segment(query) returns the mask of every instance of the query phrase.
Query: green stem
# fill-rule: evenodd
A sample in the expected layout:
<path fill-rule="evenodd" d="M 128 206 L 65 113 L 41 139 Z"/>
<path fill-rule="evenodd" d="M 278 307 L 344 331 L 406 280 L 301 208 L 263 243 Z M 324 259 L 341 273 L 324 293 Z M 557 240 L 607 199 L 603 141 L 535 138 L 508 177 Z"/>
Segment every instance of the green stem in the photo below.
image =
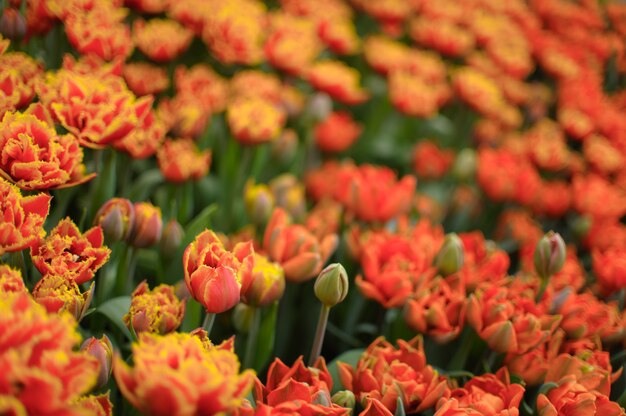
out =
<path fill-rule="evenodd" d="M 477 336 L 476 332 L 468 326 L 463 330 L 463 336 L 462 334 L 460 345 L 453 357 L 448 366 L 448 371 L 456 371 L 463 370 Z"/>
<path fill-rule="evenodd" d="M 202 327 L 207 333 L 207 336 L 209 336 L 211 332 L 215 319 L 216 314 L 207 312 L 207 313 L 203 322 Z"/>
<path fill-rule="evenodd" d="M 247 338 L 246 350 L 244 360 L 244 368 L 253 368 L 256 349 L 257 340 L 261 322 L 261 311 L 256 307 L 251 307 L 252 318 L 251 325 Z"/>
<path fill-rule="evenodd" d="M 136 264 L 136 259 L 137 249 L 131 246 L 127 246 L 123 252 L 122 256 L 118 265 L 118 267 L 116 279 L 115 292 L 117 296 L 122 296 L 128 294 L 129 288 L 129 283 L 133 281 L 134 271 Z"/>
<path fill-rule="evenodd" d="M 23 250 L 18 251 L 9 253 L 9 265 L 13 268 L 19 270 L 25 283 L 28 285 L 29 282 L 28 277 L 28 271 L 26 267 Z"/>
<path fill-rule="evenodd" d="M 330 306 L 322 305 L 320 310 L 320 314 L 318 322 L 314 340 L 309 361 L 309 365 L 313 366 L 318 358 L 320 356 L 328 319 L 329 318 Z"/>
<path fill-rule="evenodd" d="M 538 303 L 541 301 L 541 300 L 547 288 L 548 283 L 548 279 L 547 278 L 545 279 L 541 279 L 541 281 L 539 291 L 535 300 L 537 304 Z"/>

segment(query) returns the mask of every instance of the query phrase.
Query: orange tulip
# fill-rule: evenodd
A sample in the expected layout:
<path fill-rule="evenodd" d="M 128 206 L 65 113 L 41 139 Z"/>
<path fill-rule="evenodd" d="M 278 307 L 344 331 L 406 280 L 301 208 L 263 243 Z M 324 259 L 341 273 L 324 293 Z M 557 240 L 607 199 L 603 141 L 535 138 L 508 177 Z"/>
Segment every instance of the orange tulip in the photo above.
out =
<path fill-rule="evenodd" d="M 183 255 L 183 264 L 186 284 L 193 298 L 205 307 L 208 313 L 221 313 L 234 307 L 240 301 L 241 281 L 242 265 L 239 259 L 232 253 L 226 250 L 222 242 L 212 230 L 206 230 L 195 238 L 193 242 L 187 246 Z M 244 258 L 241 252 L 239 257 Z M 254 253 L 249 250 L 249 254 Z"/>
<path fill-rule="evenodd" d="M 254 391 L 257 409 L 256 415 L 296 414 L 309 415 L 320 415 L 345 416 L 349 415 L 349 409 L 331 403 L 330 392 L 332 388 L 332 379 L 323 358 L 320 357 L 312 367 L 305 367 L 302 357 L 299 357 L 291 367 L 287 366 L 278 358 L 270 365 L 267 376 L 267 382 L 264 387 L 257 379 Z"/>
<path fill-rule="evenodd" d="M 562 378 L 558 383 L 558 387 L 553 388 L 545 394 L 539 394 L 537 398 L 537 408 L 539 416 L 573 416 L 578 415 L 601 416 L 623 416 L 626 412 L 616 403 L 611 401 L 605 396 L 601 394 L 587 390 L 585 387 L 578 383 L 573 375 L 569 375 Z"/>
<path fill-rule="evenodd" d="M 523 354 L 536 347 L 553 334 L 561 321 L 561 317 L 557 315 L 549 315 L 545 313 L 545 304 L 536 305 L 534 299 L 535 291 L 531 290 L 524 293 L 514 287 L 516 281 L 511 279 L 493 284 L 485 284 L 470 296 L 467 302 L 466 319 L 484 341 L 495 351 Z"/>
<path fill-rule="evenodd" d="M 34 414 L 45 415 L 77 413 L 82 405 L 78 401 L 95 386 L 99 370 L 99 365 L 96 359 L 83 352 L 74 351 L 81 339 L 76 329 L 76 321 L 68 314 L 48 314 L 43 306 L 36 303 L 28 293 L 12 293 L 0 292 L 0 332 L 3 336 L 0 358 L 0 385 L 2 385 L 2 411 L 11 414 Z"/>
<path fill-rule="evenodd" d="M 513 384 L 510 380 L 509 374 L 506 368 L 502 368 L 495 374 L 488 374 L 471 378 L 462 388 L 452 390 L 450 398 L 441 399 L 437 406 L 436 416 L 450 416 L 462 414 L 480 416 L 503 415 L 517 415 L 518 411 L 525 389 L 521 384 Z"/>
<path fill-rule="evenodd" d="M 416 337 L 410 341 L 398 340 L 398 348 L 395 348 L 380 336 L 368 347 L 359 360 L 355 368 L 342 362 L 338 364 L 340 380 L 345 388 L 354 392 L 358 400 L 362 402 L 368 399 L 377 399 L 392 413 L 396 412 L 397 402 L 400 398 L 407 414 L 418 413 L 434 407 L 438 400 L 443 397 L 447 398 L 450 394 L 446 379 L 429 365 L 427 365 L 421 337 Z"/>
<path fill-rule="evenodd" d="M 165 285 L 160 285 L 150 291 L 147 281 L 143 280 L 132 293 L 130 311 L 123 317 L 124 323 L 130 328 L 132 327 L 137 334 L 144 332 L 149 332 L 163 335 L 174 331 L 181 325 L 185 311 L 185 302 L 178 299 L 175 294 L 173 286 Z"/>
<path fill-rule="evenodd" d="M 162 63 L 174 60 L 188 48 L 193 38 L 193 32 L 179 24 L 175 21 L 167 19 L 152 19 L 147 22 L 141 19 L 138 19 L 133 22 L 133 38 L 138 49 L 149 58 L 154 61 Z"/>
<path fill-rule="evenodd" d="M 134 44 L 131 38 L 130 29 L 124 22 L 128 10 L 117 7 L 112 3 L 95 3 L 95 7 L 88 11 L 82 11 L 70 8 L 67 16 L 63 19 L 69 42 L 76 50 L 83 54 L 94 54 L 107 61 L 117 58 L 125 58 L 132 53 Z"/>
<path fill-rule="evenodd" d="M 210 150 L 200 150 L 192 139 L 179 139 L 177 140 L 167 140 L 159 149 L 157 153 L 157 159 L 159 167 L 166 180 L 177 183 L 184 182 L 190 180 L 198 180 L 205 176 L 208 172 L 211 164 L 211 158 L 212 154 Z"/>
<path fill-rule="evenodd" d="M 362 128 L 359 123 L 355 122 L 347 112 L 340 111 L 331 113 L 324 121 L 316 126 L 314 131 L 316 143 L 321 150 L 325 152 L 341 152 L 347 149 L 356 141 L 362 130 Z"/>
<path fill-rule="evenodd" d="M 263 247 L 270 259 L 281 264 L 287 280 L 294 282 L 303 282 L 311 279 L 317 275 L 336 248 L 338 239 L 335 234 L 326 236 L 320 241 L 303 226 L 298 224 L 292 224 L 289 215 L 281 208 L 276 208 L 266 228 L 263 241 Z"/>
<path fill-rule="evenodd" d="M 31 106 L 25 114 L 7 112 L 0 123 L 0 175 L 13 182 L 22 189 L 29 190 L 42 190 L 69 187 L 83 183 L 93 178 L 95 174 L 85 175 L 86 166 L 82 163 L 83 157 L 83 151 L 77 139 L 71 134 L 57 135 L 49 115 L 40 103 Z"/>
<path fill-rule="evenodd" d="M 137 103 L 134 96 L 126 87 L 124 82 L 120 77 L 112 76 L 104 78 L 93 75 L 80 74 L 66 69 L 62 69 L 54 74 L 48 74 L 45 84 L 41 85 L 38 92 L 41 101 L 49 110 L 55 119 L 71 133 L 75 135 L 83 146 L 100 149 L 111 143 L 124 137 L 134 129 L 138 121 L 135 106 L 140 105 L 145 105 L 145 101 Z"/>
<path fill-rule="evenodd" d="M 241 404 L 253 386 L 254 372 L 250 370 L 239 373 L 239 361 L 232 349 L 213 346 L 206 336 L 206 332 L 202 331 L 193 334 L 183 333 L 173 333 L 163 336 L 146 333 L 140 334 L 138 343 L 132 345 L 134 367 L 130 367 L 119 355 L 115 357 L 113 371 L 117 383 L 123 395 L 133 406 L 145 415 L 232 414 Z"/>
<path fill-rule="evenodd" d="M 59 275 L 45 274 L 33 289 L 32 295 L 38 303 L 44 306 L 49 313 L 55 313 L 68 312 L 78 321 L 80 321 L 90 306 L 94 291 L 94 283 L 92 282 L 87 291 L 82 294 L 79 286 L 75 281 L 64 276 Z"/>
<path fill-rule="evenodd" d="M 4 265 L 0 265 L 0 290 L 5 293 L 18 292 L 25 292 L 27 291 L 20 271 L 3 264 Z"/>
<path fill-rule="evenodd" d="M 111 251 L 103 243 L 104 236 L 101 227 L 97 226 L 88 230 L 83 234 L 69 217 L 57 224 L 48 237 L 32 247 L 31 252 L 33 263 L 42 274 L 61 276 L 78 284 L 85 283 L 93 278 L 97 270 L 105 264 L 109 257 Z"/>
<path fill-rule="evenodd" d="M 0 255 L 9 252 L 15 252 L 34 245 L 45 235 L 45 231 L 43 227 L 44 222 L 49 213 L 51 195 L 41 194 L 25 197 L 22 196 L 18 188 L 1 178 L 0 179 L 0 217 L 5 219 L 0 224 Z"/>
<path fill-rule="evenodd" d="M 328 60 L 315 62 L 307 72 L 306 79 L 318 90 L 327 93 L 333 98 L 347 105 L 354 105 L 364 103 L 369 97 L 369 93 L 360 87 L 359 82 L 360 75 L 358 71 L 338 61 Z"/>

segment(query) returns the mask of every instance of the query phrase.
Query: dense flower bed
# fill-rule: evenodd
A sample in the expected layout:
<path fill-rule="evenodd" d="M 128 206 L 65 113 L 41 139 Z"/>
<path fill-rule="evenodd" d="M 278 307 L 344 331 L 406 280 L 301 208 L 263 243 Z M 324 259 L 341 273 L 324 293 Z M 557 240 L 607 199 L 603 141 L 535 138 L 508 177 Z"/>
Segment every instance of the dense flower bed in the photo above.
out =
<path fill-rule="evenodd" d="M 626 415 L 626 223 L 626 2 L 597 0 L 5 0 L 0 23 L 0 415 L 403 415 L 600 416 Z"/>

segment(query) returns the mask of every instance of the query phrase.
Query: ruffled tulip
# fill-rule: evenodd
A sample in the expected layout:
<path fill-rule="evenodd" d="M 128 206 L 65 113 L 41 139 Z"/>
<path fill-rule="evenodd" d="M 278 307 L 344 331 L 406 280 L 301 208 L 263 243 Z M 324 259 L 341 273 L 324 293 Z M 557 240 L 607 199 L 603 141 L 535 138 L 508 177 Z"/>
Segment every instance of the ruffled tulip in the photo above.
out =
<path fill-rule="evenodd" d="M 29 190 L 43 190 L 74 186 L 85 182 L 95 177 L 95 173 L 90 175 L 85 175 L 86 166 L 82 163 L 83 157 L 83 151 L 77 139 L 71 134 L 57 135 L 51 120 L 41 104 L 35 104 L 29 108 L 26 114 L 7 112 L 0 123 L 0 148 L 2 152 L 0 158 L 0 175 L 13 182 L 22 189 Z"/>
<path fill-rule="evenodd" d="M 43 227 L 44 222 L 48 214 L 52 197 L 43 193 L 23 198 L 18 188 L 1 178 L 0 179 L 0 218 L 4 219 L 0 224 L 0 256 L 6 252 L 15 252 L 34 245 L 45 235 L 45 231 Z"/>
<path fill-rule="evenodd" d="M 165 285 L 160 285 L 155 288 L 150 290 L 146 281 L 144 279 L 133 292 L 131 298 L 131 303 L 129 312 L 123 317 L 124 323 L 138 334 L 142 332 L 149 332 L 163 335 L 175 331 L 180 325 L 184 316 L 185 310 L 185 302 L 178 299 L 175 294 L 173 286 Z"/>
<path fill-rule="evenodd" d="M 33 414 L 44 415 L 75 414 L 79 412 L 81 405 L 80 401 L 90 399 L 83 396 L 95 386 L 99 370 L 99 365 L 96 359 L 83 352 L 74 351 L 81 339 L 76 327 L 76 321 L 68 314 L 48 314 L 43 306 L 36 303 L 28 293 L 6 293 L 0 291 L 0 333 L 4 335 L 0 341 L 0 348 L 3 352 L 0 356 L 0 385 L 2 385 L 2 406 L 9 405 L 7 414 Z"/>
<path fill-rule="evenodd" d="M 241 404 L 253 386 L 254 372 L 249 369 L 239 374 L 239 361 L 232 349 L 212 345 L 206 336 L 206 332 L 202 331 L 193 334 L 183 333 L 173 333 L 163 336 L 144 333 L 139 336 L 139 342 L 132 345 L 132 351 L 134 366 L 130 367 L 121 357 L 116 356 L 113 369 L 114 375 L 121 392 L 128 401 L 143 414 L 150 415 L 223 414 L 232 414 Z"/>
<path fill-rule="evenodd" d="M 410 341 L 398 340 L 398 348 L 395 348 L 382 337 L 378 337 L 365 351 L 354 368 L 347 364 L 343 363 L 338 364 L 340 380 L 345 388 L 354 392 L 358 400 L 362 402 L 368 399 L 379 400 L 390 412 L 395 413 L 399 398 L 404 406 L 406 413 L 418 413 L 433 408 L 439 399 L 443 397 L 447 398 L 450 394 L 446 379 L 426 363 L 421 337 L 416 337 Z"/>
<path fill-rule="evenodd" d="M 94 283 L 92 282 L 87 291 L 82 294 L 78 285 L 74 280 L 58 275 L 53 275 L 49 274 L 43 276 L 33 289 L 32 295 L 38 303 L 44 306 L 49 313 L 57 313 L 68 312 L 78 321 L 80 321 L 90 306 L 94 291 Z"/>
<path fill-rule="evenodd" d="M 105 264 L 109 257 L 111 251 L 103 243 L 104 238 L 102 228 L 98 226 L 92 228 L 82 233 L 69 217 L 57 224 L 48 237 L 31 248 L 32 261 L 39 271 L 43 274 L 62 276 L 79 284 L 85 283 L 93 278 L 97 270 Z"/>

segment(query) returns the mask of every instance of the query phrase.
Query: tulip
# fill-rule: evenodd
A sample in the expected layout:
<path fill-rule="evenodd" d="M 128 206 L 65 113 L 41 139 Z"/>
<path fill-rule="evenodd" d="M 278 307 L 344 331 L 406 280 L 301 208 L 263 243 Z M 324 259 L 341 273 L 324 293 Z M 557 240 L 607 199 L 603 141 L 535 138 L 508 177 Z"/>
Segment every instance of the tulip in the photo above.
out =
<path fill-rule="evenodd" d="M 33 289 L 33 296 L 38 303 L 44 306 L 49 313 L 60 313 L 66 311 L 70 313 L 77 321 L 80 321 L 90 306 L 94 291 L 94 283 L 92 282 L 87 291 L 82 293 L 77 283 L 73 280 L 60 275 L 44 275 Z"/>
<path fill-rule="evenodd" d="M 183 228 L 179 222 L 172 218 L 167 224 L 164 229 L 162 237 L 159 245 L 160 253 L 166 258 L 171 258 L 176 252 L 180 246 L 185 233 Z"/>
<path fill-rule="evenodd" d="M 82 233 L 69 217 L 62 220 L 55 226 L 47 237 L 31 248 L 31 254 L 32 260 L 37 269 L 44 275 L 49 274 L 57 275 L 74 281 L 79 285 L 92 279 L 97 271 L 107 262 L 111 252 L 109 248 L 103 245 L 104 237 L 102 227 L 96 226 Z"/>
<path fill-rule="evenodd" d="M 271 214 L 274 207 L 274 197 L 267 185 L 261 184 L 255 185 L 249 180 L 244 190 L 244 201 L 247 214 L 254 224 L 261 225 L 267 222 Z"/>
<path fill-rule="evenodd" d="M 328 319 L 331 307 L 343 301 L 347 295 L 348 291 L 348 278 L 345 269 L 341 264 L 336 263 L 330 265 L 320 272 L 316 280 L 314 287 L 315 295 L 322 304 L 321 309 L 309 362 L 311 366 L 316 361 L 320 355 Z"/>
<path fill-rule="evenodd" d="M 212 230 L 205 230 L 186 248 L 183 257 L 183 264 L 186 284 L 193 298 L 205 307 L 207 312 L 215 314 L 223 312 L 232 308 L 239 302 L 242 284 L 240 278 L 241 262 L 234 254 L 226 250 L 222 242 Z"/>
<path fill-rule="evenodd" d="M 127 239 L 134 225 L 135 212 L 134 205 L 128 199 L 122 198 L 112 198 L 102 205 L 95 215 L 94 224 L 101 226 L 104 233 L 105 238 L 108 242 L 113 243 Z"/>
<path fill-rule="evenodd" d="M 149 203 L 145 202 L 139 202 L 134 204 L 135 218 L 128 240 L 131 245 L 138 248 L 144 248 L 152 246 L 160 241 L 162 233 L 162 221 L 160 208 Z"/>
<path fill-rule="evenodd" d="M 561 236 L 557 233 L 550 231 L 538 242 L 535 250 L 534 259 L 535 270 L 544 281 L 554 274 L 560 271 L 564 264 L 566 256 L 566 246 Z"/>
<path fill-rule="evenodd" d="M 349 282 L 346 270 L 341 264 L 335 263 L 328 266 L 319 273 L 314 285 L 314 291 L 316 296 L 324 306 L 332 307 L 343 301 L 347 295 L 348 291 Z"/>
<path fill-rule="evenodd" d="M 132 344 L 132 352 L 134 367 L 130 367 L 119 355 L 114 358 L 113 373 L 122 394 L 129 402 L 143 414 L 152 415 L 169 414 L 173 415 L 192 414 L 232 414 L 242 404 L 252 387 L 255 373 L 249 370 L 239 373 L 239 359 L 229 347 L 213 346 L 204 331 L 191 333 L 171 333 L 163 336 L 145 333 L 139 336 L 139 342 Z"/>
<path fill-rule="evenodd" d="M 132 293 L 130 309 L 128 313 L 123 317 L 124 323 L 138 334 L 142 332 L 149 332 L 161 334 L 166 334 L 176 330 L 180 325 L 184 316 L 185 310 L 185 302 L 178 299 L 174 293 L 174 287 L 167 285 L 159 285 L 151 291 L 144 279 Z"/>
<path fill-rule="evenodd" d="M 456 233 L 450 233 L 445 238 L 442 246 L 435 260 L 435 264 L 443 275 L 446 276 L 456 273 L 463 267 L 464 257 L 464 252 L 463 243 Z"/>
<path fill-rule="evenodd" d="M 109 338 L 104 334 L 99 340 L 94 337 L 86 339 L 79 349 L 86 352 L 97 359 L 100 365 L 100 368 L 98 376 L 98 380 L 95 388 L 98 389 L 104 387 L 107 383 L 112 372 L 113 347 Z"/>

